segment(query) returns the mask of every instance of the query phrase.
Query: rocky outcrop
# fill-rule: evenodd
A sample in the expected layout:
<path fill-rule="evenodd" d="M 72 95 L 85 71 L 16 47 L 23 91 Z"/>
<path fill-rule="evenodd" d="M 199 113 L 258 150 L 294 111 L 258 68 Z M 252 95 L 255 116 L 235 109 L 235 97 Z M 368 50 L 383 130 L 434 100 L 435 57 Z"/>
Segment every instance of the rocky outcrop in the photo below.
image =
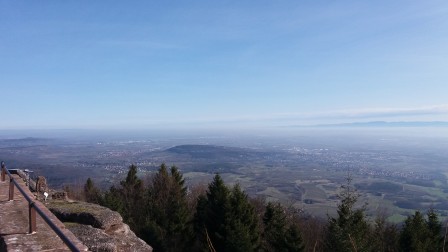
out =
<path fill-rule="evenodd" d="M 36 188 L 35 190 L 37 193 L 41 193 L 48 192 L 48 187 L 46 179 L 44 176 L 38 176 L 37 180 L 36 181 Z"/>
<path fill-rule="evenodd" d="M 152 251 L 152 248 L 142 240 L 137 237 L 123 221 L 121 216 L 116 212 L 101 206 L 84 202 L 52 201 L 46 205 L 62 222 L 65 222 L 65 226 L 72 232 L 92 251 L 109 251 L 113 252 L 118 251 Z"/>

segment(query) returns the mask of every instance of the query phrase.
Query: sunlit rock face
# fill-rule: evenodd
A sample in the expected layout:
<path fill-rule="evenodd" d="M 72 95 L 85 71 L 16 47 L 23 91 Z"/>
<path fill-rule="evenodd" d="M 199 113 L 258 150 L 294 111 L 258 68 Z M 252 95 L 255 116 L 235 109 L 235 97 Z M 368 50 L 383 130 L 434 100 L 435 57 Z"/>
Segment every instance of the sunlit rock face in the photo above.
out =
<path fill-rule="evenodd" d="M 120 214 L 107 208 L 94 204 L 83 202 L 53 201 L 46 206 L 62 221 L 65 222 L 66 227 L 71 231 L 92 251 L 146 251 L 151 252 L 153 248 L 138 238 L 122 220 Z"/>

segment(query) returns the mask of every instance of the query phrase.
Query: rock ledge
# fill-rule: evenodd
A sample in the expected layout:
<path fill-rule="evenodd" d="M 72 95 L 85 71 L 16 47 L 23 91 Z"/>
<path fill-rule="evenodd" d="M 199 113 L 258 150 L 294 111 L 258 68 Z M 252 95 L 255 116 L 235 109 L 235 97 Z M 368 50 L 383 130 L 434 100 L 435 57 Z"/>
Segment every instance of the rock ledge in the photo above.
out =
<path fill-rule="evenodd" d="M 94 204 L 84 202 L 52 201 L 47 204 L 48 209 L 64 223 L 66 227 L 92 251 L 109 251 L 113 252 L 118 251 L 146 251 L 151 252 L 152 248 L 142 240 L 138 238 L 122 220 L 120 214 L 107 208 Z"/>

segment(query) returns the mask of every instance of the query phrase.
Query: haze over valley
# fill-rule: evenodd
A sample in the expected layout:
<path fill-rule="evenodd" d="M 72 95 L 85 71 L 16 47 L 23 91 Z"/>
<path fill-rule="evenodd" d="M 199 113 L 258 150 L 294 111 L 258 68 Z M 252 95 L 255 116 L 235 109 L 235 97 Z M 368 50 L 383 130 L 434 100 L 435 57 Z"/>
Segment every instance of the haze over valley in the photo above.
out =
<path fill-rule="evenodd" d="M 52 133 L 48 131 L 20 132 L 1 131 L 0 155 L 10 168 L 31 169 L 35 175 L 45 175 L 52 187 L 61 188 L 65 185 L 82 185 L 88 177 L 93 178 L 102 188 L 108 188 L 124 178 L 130 164 L 136 164 L 143 178 L 156 172 L 160 164 L 175 165 L 182 171 L 189 186 L 209 183 L 214 175 L 219 172 L 228 184 L 239 183 L 250 196 L 283 203 L 305 213 L 324 218 L 327 213 L 333 213 L 339 200 L 337 195 L 348 174 L 353 177 L 353 182 L 361 195 L 360 203 L 368 203 L 368 214 L 374 216 L 380 211 L 386 211 L 390 221 L 398 222 L 414 211 L 435 207 L 444 217 L 448 212 L 448 139 L 445 134 L 446 128 L 406 128 L 332 129 L 311 128 L 303 129 L 269 131 L 253 133 L 179 132 L 170 134 L 158 132 L 114 132 L 102 133 L 91 131 L 56 131 Z M 32 132 L 38 137 L 23 137 Z"/>

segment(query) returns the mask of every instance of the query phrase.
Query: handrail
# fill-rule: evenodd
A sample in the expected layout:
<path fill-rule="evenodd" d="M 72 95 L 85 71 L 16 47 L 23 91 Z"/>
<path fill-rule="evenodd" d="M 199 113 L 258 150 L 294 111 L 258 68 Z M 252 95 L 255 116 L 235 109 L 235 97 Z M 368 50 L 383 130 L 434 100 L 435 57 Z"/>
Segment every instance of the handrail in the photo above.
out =
<path fill-rule="evenodd" d="M 61 239 L 68 247 L 72 251 L 80 251 L 72 241 L 63 233 L 61 229 L 57 226 L 52 221 L 35 203 L 15 180 L 12 176 L 8 169 L 7 170 L 5 164 L 2 160 L 1 165 L 1 180 L 5 182 L 5 173 L 9 176 L 10 180 L 10 184 L 9 201 L 13 200 L 14 189 L 14 185 L 17 187 L 21 194 L 22 194 L 29 204 L 29 233 L 33 233 L 36 232 L 36 211 L 41 217 L 47 224 Z"/>

